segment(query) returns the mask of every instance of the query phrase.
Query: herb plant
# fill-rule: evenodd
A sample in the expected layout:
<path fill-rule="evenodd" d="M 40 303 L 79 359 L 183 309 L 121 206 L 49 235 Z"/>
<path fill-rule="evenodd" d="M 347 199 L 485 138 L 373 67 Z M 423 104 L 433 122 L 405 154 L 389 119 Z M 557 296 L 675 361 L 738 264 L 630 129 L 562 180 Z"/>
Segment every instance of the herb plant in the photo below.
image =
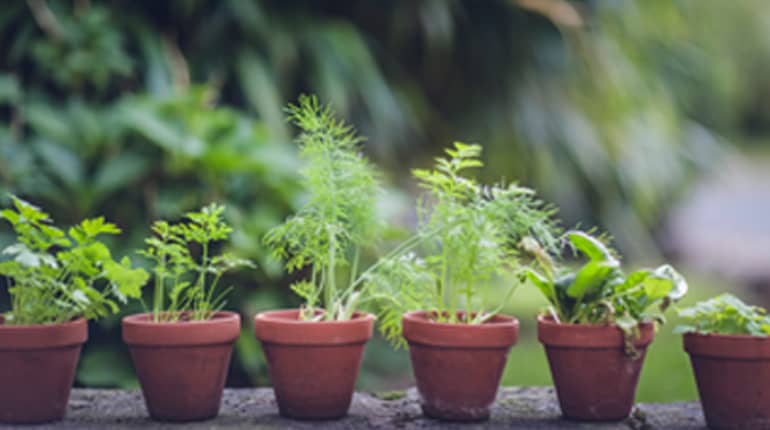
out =
<path fill-rule="evenodd" d="M 678 333 L 694 332 L 704 334 L 713 334 L 764 336 L 770 336 L 770 318 L 764 308 L 748 305 L 736 297 L 730 294 L 722 294 L 713 298 L 699 302 L 693 306 L 679 310 L 678 314 L 682 318 L 687 319 L 688 323 L 677 326 L 674 331 Z"/>
<path fill-rule="evenodd" d="M 315 96 L 300 96 L 298 104 L 288 106 L 288 119 L 302 130 L 297 139 L 305 166 L 300 172 L 309 195 L 308 200 L 300 210 L 266 235 L 265 240 L 277 258 L 283 259 L 289 273 L 307 268 L 310 276 L 291 285 L 292 290 L 306 301 L 301 307 L 300 318 L 306 320 L 348 320 L 367 302 L 371 302 L 373 298 L 363 292 L 372 276 L 388 262 L 414 247 L 420 237 L 412 237 L 401 243 L 386 256 L 362 271 L 361 266 L 362 253 L 382 238 L 383 226 L 377 214 L 377 200 L 383 193 L 378 172 L 359 151 L 359 143 L 363 140 L 352 127 L 335 118 L 334 113 L 328 106 L 321 106 Z"/>
<path fill-rule="evenodd" d="M 630 337 L 638 330 L 638 322 L 653 320 L 664 322 L 662 312 L 674 302 L 682 298 L 688 290 L 686 280 L 669 265 L 663 265 L 655 269 L 642 269 L 626 275 L 622 270 L 615 251 L 610 248 L 600 239 L 581 231 L 570 231 L 565 235 L 568 246 L 589 260 L 576 269 L 560 266 L 533 238 L 526 238 L 521 244 L 522 248 L 534 256 L 536 264 L 541 270 L 527 269 L 527 277 L 542 293 L 550 304 L 548 311 L 555 321 L 567 324 L 595 324 L 614 323 Z"/>
<path fill-rule="evenodd" d="M 560 229 L 553 217 L 555 209 L 536 198 L 533 190 L 513 184 L 486 186 L 465 175 L 466 171 L 482 166 L 480 146 L 456 142 L 453 148 L 445 150 L 448 157 L 436 159 L 436 167 L 430 170 L 418 169 L 412 172 L 426 193 L 418 206 L 420 222 L 417 236 L 421 240 L 425 257 L 421 259 L 414 254 L 405 255 L 373 274 L 373 284 L 379 286 L 380 296 L 386 300 L 385 310 L 381 316 L 381 326 L 386 336 L 392 341 L 399 342 L 401 330 L 401 316 L 404 311 L 427 310 L 438 322 L 480 324 L 499 313 L 518 285 L 520 276 L 516 276 L 501 300 L 492 305 L 483 302 L 481 293 L 485 287 L 489 287 L 496 275 L 512 272 L 522 275 L 517 245 L 525 237 L 534 236 L 549 247 L 557 246 Z"/>
<path fill-rule="evenodd" d="M 145 240 L 147 247 L 139 253 L 152 260 L 155 286 L 152 312 L 154 321 L 205 320 L 209 319 L 224 306 L 226 295 L 232 287 L 217 292 L 218 283 L 225 272 L 242 266 L 253 267 L 252 262 L 227 253 L 215 256 L 213 247 L 215 242 L 227 240 L 233 229 L 222 220 L 224 206 L 213 203 L 199 211 L 187 213 L 185 222 L 170 224 L 166 221 L 157 221 L 152 225 L 153 236 Z"/>
<path fill-rule="evenodd" d="M 53 225 L 49 215 L 31 204 L 14 196 L 12 200 L 14 208 L 0 211 L 0 217 L 10 223 L 16 234 L 17 242 L 5 248 L 1 253 L 10 258 L 0 263 L 0 274 L 6 277 L 11 301 L 11 310 L 4 315 L 4 323 L 17 325 L 61 323 L 81 317 L 92 320 L 118 311 L 118 303 L 125 303 L 128 299 L 141 297 L 141 289 L 148 279 L 147 273 L 141 269 L 133 269 L 129 258 L 125 257 L 119 261 L 114 260 L 108 247 L 98 239 L 102 235 L 113 235 L 121 233 L 119 228 L 100 217 L 85 220 L 65 232 Z"/>

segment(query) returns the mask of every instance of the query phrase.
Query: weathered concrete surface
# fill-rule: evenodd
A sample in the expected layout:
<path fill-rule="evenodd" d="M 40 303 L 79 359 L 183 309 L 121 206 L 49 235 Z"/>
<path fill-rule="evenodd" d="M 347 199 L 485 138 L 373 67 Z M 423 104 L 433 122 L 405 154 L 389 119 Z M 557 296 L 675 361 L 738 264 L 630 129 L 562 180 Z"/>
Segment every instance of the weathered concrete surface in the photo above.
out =
<path fill-rule="evenodd" d="M 356 393 L 348 418 L 336 421 L 304 422 L 279 417 L 271 389 L 229 389 L 225 391 L 220 417 L 204 422 L 179 424 L 159 423 L 148 419 L 140 392 L 134 391 L 77 389 L 72 392 L 67 418 L 62 422 L 44 425 L 16 427 L 4 426 L 0 428 L 43 429 L 182 429 L 246 429 L 253 430 L 276 429 L 318 430 L 329 429 L 339 430 L 368 429 L 461 429 L 466 430 L 491 429 L 701 429 L 705 427 L 699 404 L 693 403 L 659 404 L 639 404 L 632 417 L 623 422 L 604 424 L 571 422 L 560 419 L 560 413 L 553 389 L 545 387 L 509 387 L 501 389 L 490 420 L 482 423 L 451 424 L 424 418 L 419 407 L 415 390 L 376 394 Z"/>

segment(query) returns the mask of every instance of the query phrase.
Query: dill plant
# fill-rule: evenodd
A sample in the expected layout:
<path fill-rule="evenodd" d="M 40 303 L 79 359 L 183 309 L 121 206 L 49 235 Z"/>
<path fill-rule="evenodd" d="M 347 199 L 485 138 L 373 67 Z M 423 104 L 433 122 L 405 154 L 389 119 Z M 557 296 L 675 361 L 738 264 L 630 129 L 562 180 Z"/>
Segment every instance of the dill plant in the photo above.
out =
<path fill-rule="evenodd" d="M 289 120 L 301 130 L 296 139 L 304 166 L 300 172 L 308 197 L 307 202 L 282 224 L 269 231 L 264 240 L 272 250 L 274 256 L 285 261 L 285 266 L 290 273 L 303 269 L 309 270 L 309 278 L 293 283 L 290 288 L 304 300 L 299 317 L 305 320 L 349 320 L 359 309 L 375 300 L 370 284 L 372 276 L 419 243 L 419 237 L 413 236 L 398 245 L 385 256 L 364 269 L 361 266 L 362 254 L 382 239 L 384 226 L 377 213 L 377 202 L 383 191 L 378 170 L 360 153 L 359 146 L 364 139 L 357 135 L 353 127 L 338 119 L 329 106 L 320 105 L 316 97 L 302 95 L 296 104 L 290 104 L 287 110 Z"/>
<path fill-rule="evenodd" d="M 226 295 L 232 290 L 231 286 L 219 292 L 217 287 L 224 273 L 239 267 L 254 267 L 252 262 L 229 253 L 216 255 L 214 247 L 216 243 L 228 239 L 232 229 L 223 219 L 224 206 L 213 203 L 198 211 L 186 213 L 184 221 L 174 224 L 161 220 L 155 222 L 152 227 L 153 235 L 145 240 L 146 248 L 139 253 L 153 262 L 154 287 L 152 314 L 154 322 L 173 322 L 181 319 L 198 320 L 208 320 L 224 306 Z"/>
<path fill-rule="evenodd" d="M 139 268 L 133 269 L 128 256 L 118 261 L 113 258 L 109 249 L 99 238 L 104 235 L 115 235 L 121 232 L 117 226 L 105 221 L 103 217 L 87 219 L 65 231 L 53 225 L 49 215 L 37 207 L 12 195 L 13 208 L 0 211 L 0 217 L 10 223 L 16 234 L 17 242 L 5 248 L 1 253 L 9 258 L 0 263 L 0 274 L 6 277 L 11 301 L 11 310 L 4 314 L 4 323 L 14 325 L 63 323 L 80 317 L 93 319 L 117 312 L 119 303 L 126 303 L 129 298 L 140 298 L 141 289 L 148 279 L 147 273 Z"/>
<path fill-rule="evenodd" d="M 417 235 L 420 241 L 420 254 L 411 253 L 392 260 L 372 275 L 372 281 L 383 304 L 380 327 L 386 337 L 397 344 L 403 344 L 401 337 L 401 317 L 404 312 L 418 310 L 428 311 L 436 321 L 452 323 L 482 324 L 501 311 L 503 307 L 524 278 L 518 245 L 523 238 L 533 236 L 550 247 L 556 247 L 561 229 L 554 218 L 555 208 L 539 200 L 531 189 L 513 184 L 482 185 L 466 174 L 469 170 L 482 167 L 481 146 L 455 142 L 453 148 L 445 150 L 447 157 L 437 159 L 434 169 L 416 169 L 412 173 L 425 193 L 418 204 L 419 225 Z M 499 275 L 514 273 L 512 283 L 497 303 L 484 303 L 482 291 L 500 280 Z"/>

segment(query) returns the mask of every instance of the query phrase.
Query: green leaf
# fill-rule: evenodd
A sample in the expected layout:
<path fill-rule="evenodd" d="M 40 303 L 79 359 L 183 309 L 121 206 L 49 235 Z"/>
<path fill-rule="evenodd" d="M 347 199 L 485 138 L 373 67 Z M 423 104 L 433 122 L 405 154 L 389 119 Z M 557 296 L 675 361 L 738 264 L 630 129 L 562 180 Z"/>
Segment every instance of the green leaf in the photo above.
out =
<path fill-rule="evenodd" d="M 70 189 L 77 190 L 83 185 L 85 172 L 82 160 L 77 154 L 67 147 L 47 141 L 38 141 L 34 146 L 34 148 L 40 158 L 42 159 L 47 170 Z"/>
<path fill-rule="evenodd" d="M 586 256 L 592 261 L 616 261 L 609 249 L 602 242 L 590 235 L 581 231 L 569 231 L 566 235 L 574 247 Z"/>
<path fill-rule="evenodd" d="M 94 192 L 100 195 L 104 195 L 129 185 L 133 183 L 144 176 L 151 167 L 151 161 L 146 157 L 130 152 L 124 152 L 117 156 L 109 159 L 100 165 L 93 182 Z"/>
<path fill-rule="evenodd" d="M 614 319 L 614 323 L 622 330 L 626 333 L 630 333 L 636 329 L 639 323 L 638 320 L 628 315 L 623 315 Z"/>
<path fill-rule="evenodd" d="M 671 280 L 654 277 L 648 277 L 643 280 L 643 288 L 646 295 L 650 301 L 653 301 L 661 299 L 669 295 L 669 293 L 673 290 L 674 286 L 673 282 Z"/>
<path fill-rule="evenodd" d="M 594 292 L 601 287 L 604 283 L 608 281 L 609 275 L 618 268 L 618 264 L 615 259 L 610 261 L 590 261 L 578 271 L 574 281 L 567 289 L 567 294 L 573 298 L 580 299 Z"/>
<path fill-rule="evenodd" d="M 676 301 L 684 297 L 688 290 L 688 284 L 685 278 L 680 274 L 670 265 L 664 265 L 655 269 L 653 273 L 657 277 L 670 280 L 673 284 L 673 287 L 668 295 L 671 300 Z"/>
<path fill-rule="evenodd" d="M 113 285 L 121 295 L 130 298 L 141 298 L 141 288 L 147 283 L 149 276 L 142 268 L 132 269 L 131 262 L 128 257 L 124 257 L 119 263 L 112 261 L 108 261 L 104 263 L 105 276 Z"/>
<path fill-rule="evenodd" d="M 530 281 L 534 285 L 540 290 L 543 295 L 551 304 L 557 302 L 556 293 L 554 289 L 554 285 L 550 282 L 544 277 L 538 273 L 532 270 L 527 270 L 526 273 L 527 277 Z"/>

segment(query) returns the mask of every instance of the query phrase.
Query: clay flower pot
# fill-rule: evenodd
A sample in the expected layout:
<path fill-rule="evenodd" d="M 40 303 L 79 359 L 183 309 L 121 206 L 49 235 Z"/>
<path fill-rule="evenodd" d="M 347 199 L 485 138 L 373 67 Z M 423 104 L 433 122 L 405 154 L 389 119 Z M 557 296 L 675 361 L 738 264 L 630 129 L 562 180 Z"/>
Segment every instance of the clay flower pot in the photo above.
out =
<path fill-rule="evenodd" d="M 640 323 L 640 335 L 633 343 L 639 354 L 636 359 L 625 352 L 623 331 L 613 325 L 565 324 L 557 323 L 550 317 L 538 316 L 538 337 L 545 347 L 560 406 L 564 417 L 569 419 L 591 421 L 615 421 L 627 418 L 633 405 L 640 372 L 648 345 L 652 342 L 655 332 L 653 323 Z"/>
<path fill-rule="evenodd" d="M 715 429 L 770 429 L 770 351 L 770 338 L 744 335 L 729 335 L 686 333 L 684 337 L 684 348 L 689 354 L 706 420 L 709 427 Z"/>
<path fill-rule="evenodd" d="M 88 333 L 87 320 L 79 319 L 66 323 L 38 325 L 6 325 L 0 316 L 0 422 L 10 424 L 20 424 L 41 423 L 59 420 L 64 417 L 82 345 L 86 342 Z"/>
<path fill-rule="evenodd" d="M 494 402 L 509 350 L 516 343 L 518 335 L 518 320 L 507 316 L 497 315 L 484 324 L 455 324 L 434 322 L 428 312 L 418 311 L 403 315 L 403 336 L 408 341 L 411 360 L 423 412 L 427 416 L 443 420 L 462 421 L 477 421 L 489 419 L 490 407 Z"/>
<path fill-rule="evenodd" d="M 255 332 L 257 339 L 261 341 L 280 414 L 287 417 L 299 419 L 335 419 L 346 415 L 350 405 L 365 345 L 372 335 L 374 315 L 357 312 L 350 321 L 303 321 L 298 319 L 299 309 L 262 312 L 255 317 Z"/>
<path fill-rule="evenodd" d="M 233 345 L 240 333 L 240 317 L 237 313 L 220 311 L 208 321 L 153 322 L 151 313 L 138 314 L 125 317 L 122 323 L 124 341 L 129 347 L 148 411 L 153 419 L 165 421 L 193 421 L 213 418 L 218 414 Z"/>

